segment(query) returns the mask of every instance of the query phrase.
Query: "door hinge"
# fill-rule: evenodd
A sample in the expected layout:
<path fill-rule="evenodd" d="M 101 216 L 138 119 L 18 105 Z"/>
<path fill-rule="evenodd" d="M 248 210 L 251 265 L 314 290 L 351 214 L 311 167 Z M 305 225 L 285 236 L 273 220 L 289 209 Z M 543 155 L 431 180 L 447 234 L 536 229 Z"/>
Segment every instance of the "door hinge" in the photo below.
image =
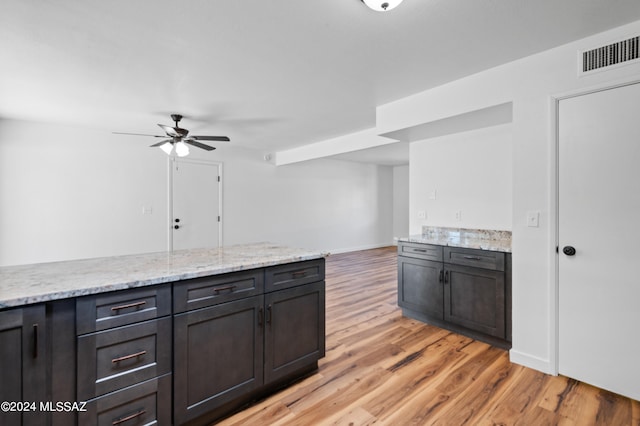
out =
<path fill-rule="evenodd" d="M 217 178 L 218 183 L 219 182 L 221 181 L 221 177 L 219 175 Z"/>

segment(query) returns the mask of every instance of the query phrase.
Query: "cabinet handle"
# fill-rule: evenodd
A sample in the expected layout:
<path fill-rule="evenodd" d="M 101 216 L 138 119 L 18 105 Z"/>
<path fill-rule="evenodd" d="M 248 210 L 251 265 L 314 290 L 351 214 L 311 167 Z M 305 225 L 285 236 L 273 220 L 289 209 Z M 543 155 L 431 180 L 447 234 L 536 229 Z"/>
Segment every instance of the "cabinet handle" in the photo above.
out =
<path fill-rule="evenodd" d="M 115 312 L 116 311 L 117 311 L 129 308 L 141 306 L 146 304 L 146 301 L 139 301 L 133 303 L 122 305 L 111 307 L 111 310 Z"/>
<path fill-rule="evenodd" d="M 267 324 L 271 324 L 272 318 L 272 306 L 270 305 L 268 305 L 267 309 L 266 322 Z"/>
<path fill-rule="evenodd" d="M 125 417 L 123 417 L 117 420 L 114 420 L 112 423 L 113 426 L 116 426 L 120 424 L 128 421 L 140 416 L 146 413 L 146 410 L 143 409 L 135 413 Z"/>
<path fill-rule="evenodd" d="M 444 272 L 442 269 L 439 274 L 439 282 L 441 283 L 443 282 L 443 278 Z"/>
<path fill-rule="evenodd" d="M 214 293 L 218 294 L 219 292 L 227 290 L 232 290 L 236 288 L 236 285 L 227 285 L 229 286 L 218 287 L 213 289 Z"/>
<path fill-rule="evenodd" d="M 427 251 L 426 249 L 422 249 L 414 248 L 413 250 L 417 252 L 419 252 L 426 253 Z"/>
<path fill-rule="evenodd" d="M 34 324 L 33 325 L 33 357 L 34 359 L 38 357 L 38 324 L 36 323 Z"/>
<path fill-rule="evenodd" d="M 118 358 L 112 359 L 112 363 L 116 363 L 141 356 L 146 354 L 148 352 L 145 350 L 139 352 L 124 356 Z"/>
<path fill-rule="evenodd" d="M 475 260 L 482 260 L 481 257 L 477 256 L 469 256 L 465 255 L 464 257 L 463 255 L 464 259 Z"/>
<path fill-rule="evenodd" d="M 449 271 L 446 271 L 444 277 L 444 282 L 446 285 L 449 281 Z"/>
<path fill-rule="evenodd" d="M 301 271 L 292 272 L 292 278 L 297 278 L 306 276 L 306 271 L 303 270 Z"/>
<path fill-rule="evenodd" d="M 263 325 L 264 315 L 264 311 L 262 307 L 258 309 L 258 325 L 261 326 Z"/>

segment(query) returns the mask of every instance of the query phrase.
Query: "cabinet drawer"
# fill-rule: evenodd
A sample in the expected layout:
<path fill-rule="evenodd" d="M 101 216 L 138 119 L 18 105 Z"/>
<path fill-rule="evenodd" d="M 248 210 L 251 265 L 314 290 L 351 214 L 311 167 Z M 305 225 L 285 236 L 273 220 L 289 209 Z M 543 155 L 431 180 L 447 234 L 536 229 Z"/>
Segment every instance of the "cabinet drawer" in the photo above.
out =
<path fill-rule="evenodd" d="M 187 280 L 174 284 L 174 312 L 179 313 L 214 305 L 251 296 L 263 294 L 264 278 L 263 269 L 257 269 L 226 274 Z"/>
<path fill-rule="evenodd" d="M 159 425 L 171 425 L 171 375 L 169 374 L 139 384 L 95 399 L 88 402 L 85 407 L 86 411 L 78 412 L 78 426 L 99 426 Z"/>
<path fill-rule="evenodd" d="M 323 281 L 325 277 L 325 259 L 321 258 L 315 260 L 292 263 L 270 267 L 265 269 L 265 292 L 271 292 L 277 290 L 320 281 Z"/>
<path fill-rule="evenodd" d="M 78 335 L 84 334 L 152 319 L 171 314 L 171 287 L 168 285 L 152 286 L 138 289 L 134 289 L 77 298 L 76 303 L 76 330 Z"/>
<path fill-rule="evenodd" d="M 415 243 L 400 242 L 398 246 L 398 255 L 433 261 L 443 261 L 443 246 Z"/>
<path fill-rule="evenodd" d="M 77 392 L 78 400 L 84 401 L 109 392 L 144 381 L 171 371 L 171 331 L 172 325 L 170 317 L 158 319 L 105 331 L 85 335 L 78 337 L 78 357 Z"/>
<path fill-rule="evenodd" d="M 465 266 L 469 266 L 492 270 L 503 271 L 505 270 L 505 253 L 500 252 L 472 249 L 449 247 L 444 247 L 444 253 L 445 257 L 444 262 L 447 263 Z"/>

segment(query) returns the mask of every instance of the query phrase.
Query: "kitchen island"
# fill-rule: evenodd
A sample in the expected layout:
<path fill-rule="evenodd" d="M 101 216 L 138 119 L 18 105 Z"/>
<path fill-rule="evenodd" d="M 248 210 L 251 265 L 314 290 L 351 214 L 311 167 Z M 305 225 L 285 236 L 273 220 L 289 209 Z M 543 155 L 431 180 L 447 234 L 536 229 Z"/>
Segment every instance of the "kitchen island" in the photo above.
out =
<path fill-rule="evenodd" d="M 422 234 L 399 239 L 398 244 L 398 304 L 402 309 L 404 315 L 507 349 L 511 347 L 511 235 L 509 231 L 424 227 Z"/>
<path fill-rule="evenodd" d="M 4 367 L 0 373 L 0 398 L 4 401 L 34 401 L 36 411 L 0 413 L 0 424 L 72 424 L 125 423 L 133 419 L 144 424 L 156 421 L 160 424 L 206 424 L 237 409 L 241 406 L 315 370 L 325 350 L 324 278 L 326 253 L 289 248 L 267 243 L 259 243 L 212 249 L 202 249 L 14 266 L 0 268 L 0 362 Z M 58 401 L 84 404 L 71 411 L 41 410 Z"/>

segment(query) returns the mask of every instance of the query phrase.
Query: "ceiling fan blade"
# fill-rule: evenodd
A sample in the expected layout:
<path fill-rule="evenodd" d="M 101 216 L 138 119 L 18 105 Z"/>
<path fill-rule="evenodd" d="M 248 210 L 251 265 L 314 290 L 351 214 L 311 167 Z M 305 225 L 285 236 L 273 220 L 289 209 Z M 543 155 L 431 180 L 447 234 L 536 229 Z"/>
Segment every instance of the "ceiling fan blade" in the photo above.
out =
<path fill-rule="evenodd" d="M 168 136 L 175 137 L 179 137 L 181 136 L 176 129 L 170 126 L 159 124 L 157 125 L 162 128 L 166 133 Z"/>
<path fill-rule="evenodd" d="M 113 134 L 128 135 L 146 136 L 160 138 L 164 138 L 167 136 L 165 135 L 162 136 L 158 135 L 141 134 L 133 133 L 113 132 L 112 132 Z"/>
<path fill-rule="evenodd" d="M 190 136 L 190 139 L 196 140 L 215 141 L 221 141 L 225 142 L 231 140 L 226 136 Z"/>
<path fill-rule="evenodd" d="M 168 142 L 171 143 L 172 141 L 172 139 L 166 139 L 164 140 L 154 144 L 150 145 L 150 147 L 157 147 L 162 145 Z"/>
<path fill-rule="evenodd" d="M 215 150 L 217 148 L 204 144 L 203 144 L 191 139 L 185 139 L 182 141 L 193 146 L 209 151 Z"/>

